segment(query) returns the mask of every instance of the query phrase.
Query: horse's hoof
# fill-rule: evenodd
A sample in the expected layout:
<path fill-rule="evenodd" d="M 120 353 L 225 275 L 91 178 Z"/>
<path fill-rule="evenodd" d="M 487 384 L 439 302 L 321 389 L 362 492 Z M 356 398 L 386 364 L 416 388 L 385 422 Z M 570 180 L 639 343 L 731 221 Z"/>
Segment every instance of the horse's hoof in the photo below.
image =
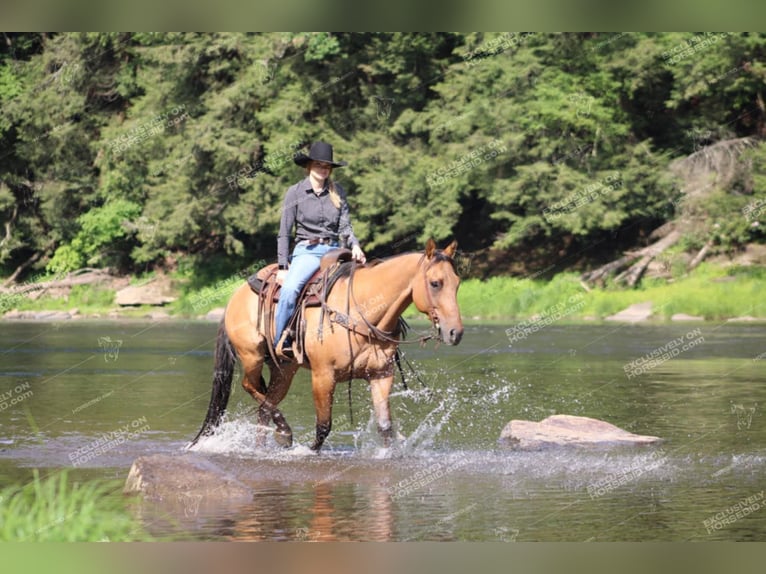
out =
<path fill-rule="evenodd" d="M 282 432 L 275 430 L 274 433 L 274 437 L 277 444 L 281 447 L 286 448 L 290 448 L 293 443 L 293 437 L 292 433 Z"/>

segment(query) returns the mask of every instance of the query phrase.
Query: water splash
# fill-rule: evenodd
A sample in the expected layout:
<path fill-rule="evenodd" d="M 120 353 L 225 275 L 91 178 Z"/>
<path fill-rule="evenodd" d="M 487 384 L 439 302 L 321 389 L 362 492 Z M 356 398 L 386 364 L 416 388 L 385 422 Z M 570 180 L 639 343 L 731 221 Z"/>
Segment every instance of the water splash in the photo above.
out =
<path fill-rule="evenodd" d="M 258 450 L 263 449 L 267 438 L 271 436 L 272 429 L 252 422 L 244 418 L 231 418 L 227 417 L 215 430 L 213 435 L 201 437 L 197 444 L 189 449 L 193 451 L 218 454 L 232 454 L 249 455 Z"/>
<path fill-rule="evenodd" d="M 434 447 L 436 439 L 444 427 L 449 421 L 459 404 L 458 400 L 453 396 L 447 396 L 439 402 L 435 408 L 428 413 L 422 421 L 408 437 L 403 442 L 401 446 L 402 452 L 412 455 L 416 454 L 420 451 L 428 450 Z"/>

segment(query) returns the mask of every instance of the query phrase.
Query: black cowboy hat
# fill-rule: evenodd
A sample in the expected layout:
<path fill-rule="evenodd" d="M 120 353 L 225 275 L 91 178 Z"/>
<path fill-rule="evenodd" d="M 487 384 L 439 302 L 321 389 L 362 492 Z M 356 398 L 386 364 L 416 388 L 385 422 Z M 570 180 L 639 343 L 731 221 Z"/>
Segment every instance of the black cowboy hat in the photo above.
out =
<path fill-rule="evenodd" d="M 333 150 L 332 145 L 319 141 L 312 143 L 308 155 L 300 152 L 294 156 L 294 162 L 300 166 L 306 166 L 309 161 L 316 161 L 328 163 L 335 167 L 342 167 L 348 165 L 346 161 L 341 161 L 337 162 L 333 161 Z"/>

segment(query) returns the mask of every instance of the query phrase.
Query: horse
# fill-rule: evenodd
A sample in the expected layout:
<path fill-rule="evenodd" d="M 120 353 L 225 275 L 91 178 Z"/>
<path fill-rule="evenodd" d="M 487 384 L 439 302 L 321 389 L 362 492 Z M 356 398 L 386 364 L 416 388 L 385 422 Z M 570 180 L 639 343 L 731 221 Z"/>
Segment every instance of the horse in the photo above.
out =
<path fill-rule="evenodd" d="M 287 394 L 294 376 L 301 366 L 311 369 L 311 382 L 316 418 L 315 438 L 311 449 L 317 453 L 331 430 L 333 397 L 337 383 L 359 378 L 369 382 L 377 428 L 385 445 L 389 445 L 393 435 L 389 404 L 389 395 L 393 384 L 396 353 L 402 337 L 401 316 L 411 303 L 429 317 L 437 339 L 449 345 L 458 345 L 464 332 L 457 300 L 459 281 L 453 258 L 458 245 L 455 240 L 443 250 L 438 250 L 434 241 L 429 239 L 423 252 L 405 253 L 356 267 L 348 276 L 339 278 L 326 298 L 325 308 L 307 307 L 304 312 L 305 326 L 304 352 L 306 360 L 302 363 L 277 359 L 267 351 L 269 339 L 273 337 L 273 321 L 267 321 L 266 305 L 258 305 L 259 296 L 245 283 L 232 294 L 219 327 L 215 349 L 213 386 L 207 414 L 200 431 L 188 446 L 192 447 L 203 436 L 211 435 L 222 420 L 230 395 L 235 362 L 238 358 L 243 368 L 242 386 L 259 404 L 257 415 L 259 424 L 267 426 L 271 420 L 276 426 L 274 434 L 277 444 L 286 447 L 292 446 L 292 430 L 277 407 Z M 262 373 L 264 364 L 269 365 L 270 381 L 267 388 Z"/>

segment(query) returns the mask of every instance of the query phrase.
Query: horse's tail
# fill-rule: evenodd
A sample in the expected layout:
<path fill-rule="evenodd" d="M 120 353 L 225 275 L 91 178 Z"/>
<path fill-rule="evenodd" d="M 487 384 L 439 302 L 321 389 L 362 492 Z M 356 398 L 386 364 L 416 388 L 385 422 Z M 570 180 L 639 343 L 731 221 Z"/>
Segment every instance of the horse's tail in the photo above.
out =
<path fill-rule="evenodd" d="M 214 430 L 220 423 L 227 406 L 230 396 L 236 356 L 222 319 L 219 327 L 214 358 L 214 376 L 211 397 L 206 417 L 200 430 L 187 448 L 195 445 L 202 436 L 208 436 L 213 434 Z"/>

